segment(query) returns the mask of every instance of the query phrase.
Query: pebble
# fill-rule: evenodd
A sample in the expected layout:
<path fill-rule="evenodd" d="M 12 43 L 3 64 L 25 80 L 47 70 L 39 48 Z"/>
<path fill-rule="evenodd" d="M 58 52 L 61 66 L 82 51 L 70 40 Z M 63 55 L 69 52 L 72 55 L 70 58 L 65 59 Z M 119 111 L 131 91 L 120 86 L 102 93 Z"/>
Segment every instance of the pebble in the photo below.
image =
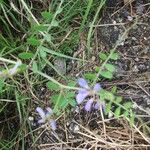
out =
<path fill-rule="evenodd" d="M 29 121 L 34 121 L 34 117 L 30 116 L 28 118 Z"/>
<path fill-rule="evenodd" d="M 138 56 L 137 58 L 136 56 L 135 61 L 138 62 L 139 60 Z"/>
<path fill-rule="evenodd" d="M 113 22 L 114 26 L 116 23 L 115 19 Z"/>
<path fill-rule="evenodd" d="M 31 126 L 37 126 L 37 125 L 34 121 L 34 117 L 30 116 L 29 115 L 28 119 L 30 122 Z"/>
<path fill-rule="evenodd" d="M 136 12 L 137 10 L 137 14 L 142 14 L 144 10 L 144 7 L 140 6 L 138 6 Z"/>
<path fill-rule="evenodd" d="M 136 64 L 133 68 L 133 72 L 138 72 L 139 70 L 137 65 Z"/>
<path fill-rule="evenodd" d="M 134 37 L 132 37 L 132 40 L 136 41 L 137 39 Z"/>
<path fill-rule="evenodd" d="M 94 56 L 92 56 L 92 61 L 95 61 L 96 59 L 96 57 Z"/>
<path fill-rule="evenodd" d="M 79 125 L 75 124 L 77 123 L 71 122 L 69 126 L 69 130 L 74 133 L 78 133 L 79 129 L 80 131 Z"/>
<path fill-rule="evenodd" d="M 131 16 L 127 16 L 127 20 L 130 21 L 134 20 L 133 19 L 133 17 Z"/>

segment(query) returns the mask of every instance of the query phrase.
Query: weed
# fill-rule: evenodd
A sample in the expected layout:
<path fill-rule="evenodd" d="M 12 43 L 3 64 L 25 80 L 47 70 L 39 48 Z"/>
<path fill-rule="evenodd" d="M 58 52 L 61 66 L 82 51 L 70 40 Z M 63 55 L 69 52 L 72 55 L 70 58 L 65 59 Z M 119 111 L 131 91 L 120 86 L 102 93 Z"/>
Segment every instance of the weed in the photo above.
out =
<path fill-rule="evenodd" d="M 13 1 L 9 2 L 4 0 L 0 0 L 0 7 L 1 12 L 0 21 L 1 25 L 0 32 L 0 118 L 2 115 L 2 120 L 0 120 L 0 126 L 2 129 L 0 136 L 0 149 L 4 150 L 13 149 L 25 149 L 29 145 L 27 139 L 30 135 L 31 148 L 33 148 L 38 139 L 34 135 L 34 128 L 40 124 L 44 124 L 39 128 L 43 128 L 47 122 L 54 137 L 59 129 L 59 118 L 63 113 L 67 114 L 71 112 L 71 108 L 83 107 L 82 111 L 91 114 L 93 111 L 100 112 L 102 121 L 103 121 L 104 131 L 106 130 L 104 121 L 105 117 L 108 118 L 110 112 L 113 114 L 115 118 L 119 119 L 122 117 L 126 119 L 132 127 L 135 127 L 134 122 L 137 117 L 133 110 L 133 104 L 130 99 L 124 100 L 124 97 L 118 95 L 116 86 L 115 85 L 109 90 L 101 84 L 102 80 L 112 81 L 117 67 L 112 63 L 118 60 L 120 56 L 116 51 L 119 45 L 124 39 L 128 32 L 136 23 L 125 31 L 125 32 L 118 40 L 114 48 L 108 52 L 99 52 L 96 57 L 98 63 L 94 65 L 94 69 L 91 71 L 83 72 L 81 79 L 77 73 L 72 75 L 67 72 L 66 67 L 63 68 L 65 73 L 62 73 L 54 63 L 56 59 L 62 59 L 66 61 L 74 63 L 77 67 L 83 66 L 91 62 L 90 58 L 92 53 L 93 36 L 95 25 L 100 17 L 100 13 L 107 0 L 90 0 L 86 1 L 76 0 L 65 0 L 39 1 L 38 4 L 43 4 L 40 6 L 34 5 L 36 2 L 21 0 L 17 2 Z M 77 50 L 80 43 L 80 37 L 84 32 L 84 49 L 81 50 L 85 52 L 83 58 L 78 55 L 74 58 L 74 54 Z M 40 94 L 36 92 L 44 87 L 46 88 L 47 93 L 43 95 L 43 99 L 40 98 Z M 33 115 L 32 124 L 30 119 L 28 118 Z M 48 98 L 46 102 L 44 100 Z"/>

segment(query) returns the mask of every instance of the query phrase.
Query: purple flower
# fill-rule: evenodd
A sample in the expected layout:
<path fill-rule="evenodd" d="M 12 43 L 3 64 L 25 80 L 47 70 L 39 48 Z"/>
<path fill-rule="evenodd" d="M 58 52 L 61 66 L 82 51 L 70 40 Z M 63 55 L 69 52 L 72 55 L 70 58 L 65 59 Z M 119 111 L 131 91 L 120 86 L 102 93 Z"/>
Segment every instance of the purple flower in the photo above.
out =
<path fill-rule="evenodd" d="M 85 110 L 87 111 L 91 111 L 91 108 L 94 101 L 95 100 L 91 99 L 89 100 L 88 100 L 84 107 Z"/>
<path fill-rule="evenodd" d="M 90 112 L 92 108 L 96 109 L 96 110 L 100 109 L 101 106 L 103 110 L 104 108 L 105 110 L 105 103 L 103 102 L 99 102 L 98 100 L 95 104 L 94 102 L 94 99 L 92 98 L 90 99 L 86 102 L 86 103 L 84 107 L 85 110 Z"/>
<path fill-rule="evenodd" d="M 90 95 L 90 88 L 87 83 L 85 79 L 81 78 L 79 78 L 77 82 L 79 84 L 81 88 L 82 89 L 78 90 L 78 94 L 76 96 L 76 100 L 78 104 L 81 104 L 84 99 L 88 96 Z M 93 91 L 96 92 L 100 90 L 101 88 L 100 84 L 98 83 L 96 83 L 93 88 Z"/>
<path fill-rule="evenodd" d="M 105 102 L 104 101 L 98 102 L 100 101 L 97 102 L 93 105 L 94 109 L 99 109 L 100 107 L 101 106 L 104 111 L 105 107 Z"/>
<path fill-rule="evenodd" d="M 82 78 L 79 78 L 77 82 L 80 86 L 82 88 L 80 89 L 79 89 L 76 96 L 76 100 L 78 104 L 81 104 L 86 97 L 91 96 L 91 93 L 94 94 L 100 90 L 101 89 L 101 85 L 98 83 L 95 84 L 93 88 L 94 89 L 90 89 L 86 80 Z M 95 104 L 93 104 L 95 100 L 96 99 L 92 98 L 88 100 L 85 105 L 84 108 L 86 111 L 91 111 L 92 106 L 94 109 L 99 109 L 101 105 L 103 107 L 106 105 L 103 103 L 101 103 L 97 101 Z"/>
<path fill-rule="evenodd" d="M 56 130 L 56 121 L 52 119 L 49 118 L 52 113 L 52 109 L 49 107 L 46 108 L 46 111 L 44 111 L 41 107 L 37 107 L 36 110 L 40 116 L 42 118 L 39 120 L 38 121 L 39 124 L 44 123 L 48 120 L 48 121 L 50 125 L 53 130 Z"/>

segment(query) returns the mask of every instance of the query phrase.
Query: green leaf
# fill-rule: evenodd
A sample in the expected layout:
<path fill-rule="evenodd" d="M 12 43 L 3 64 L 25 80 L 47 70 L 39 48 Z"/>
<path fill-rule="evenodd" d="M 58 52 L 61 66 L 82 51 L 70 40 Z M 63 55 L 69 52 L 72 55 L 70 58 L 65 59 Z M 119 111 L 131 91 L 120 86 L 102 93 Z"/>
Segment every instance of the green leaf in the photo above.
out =
<path fill-rule="evenodd" d="M 4 0 L 0 0 L 0 4 L 3 4 Z"/>
<path fill-rule="evenodd" d="M 105 114 L 108 114 L 111 110 L 112 104 L 111 100 L 110 102 L 106 104 L 105 110 Z"/>
<path fill-rule="evenodd" d="M 48 27 L 44 25 L 34 25 L 33 28 L 33 30 L 38 31 L 47 31 L 47 29 Z"/>
<path fill-rule="evenodd" d="M 96 72 L 99 72 L 100 68 L 101 67 L 96 66 L 95 69 Z"/>
<path fill-rule="evenodd" d="M 35 74 L 38 70 L 38 67 L 36 62 L 34 60 L 32 66 L 32 70 Z"/>
<path fill-rule="evenodd" d="M 134 125 L 135 118 L 135 114 L 132 113 L 129 121 L 131 122 L 129 122 L 131 127 Z"/>
<path fill-rule="evenodd" d="M 41 50 L 40 49 L 39 53 L 42 58 L 46 58 L 47 54 L 45 51 Z"/>
<path fill-rule="evenodd" d="M 120 104 L 121 100 L 122 102 L 122 97 L 121 96 L 117 96 L 115 100 L 116 103 Z"/>
<path fill-rule="evenodd" d="M 2 93 L 2 90 L 4 86 L 4 79 L 0 78 L 0 93 Z"/>
<path fill-rule="evenodd" d="M 113 86 L 111 89 L 111 91 L 114 95 L 117 91 L 117 86 Z"/>
<path fill-rule="evenodd" d="M 55 104 L 57 103 L 57 100 L 62 98 L 62 95 L 58 94 L 55 94 L 50 97 L 51 101 Z"/>
<path fill-rule="evenodd" d="M 101 76 L 108 79 L 112 79 L 113 77 L 112 72 L 108 71 L 101 71 L 100 74 Z"/>
<path fill-rule="evenodd" d="M 51 35 L 47 33 L 47 35 L 46 33 L 44 37 L 47 42 L 51 42 L 51 38 L 52 39 Z"/>
<path fill-rule="evenodd" d="M 119 59 L 119 54 L 117 53 L 113 53 L 110 58 L 113 60 L 115 60 Z"/>
<path fill-rule="evenodd" d="M 19 53 L 18 56 L 19 58 L 24 59 L 29 59 L 33 57 L 35 55 L 31 52 L 21 52 L 23 53 Z"/>
<path fill-rule="evenodd" d="M 66 99 L 71 98 L 75 96 L 75 92 L 73 92 L 69 91 L 71 92 L 66 92 L 65 97 Z"/>
<path fill-rule="evenodd" d="M 58 21 L 54 20 L 53 21 L 51 24 L 51 26 L 56 27 L 59 25 Z"/>
<path fill-rule="evenodd" d="M 57 14 L 60 14 L 62 12 L 63 8 L 59 8 L 58 10 L 57 8 Z"/>
<path fill-rule="evenodd" d="M 21 64 L 23 65 L 19 66 L 18 71 L 21 72 L 25 71 L 27 69 L 27 65 L 25 64 Z"/>
<path fill-rule="evenodd" d="M 106 62 L 105 67 L 108 71 L 113 72 L 115 71 L 115 69 L 114 65 L 107 63 Z"/>
<path fill-rule="evenodd" d="M 103 89 L 101 89 L 99 93 L 100 95 L 100 99 L 105 100 L 105 99 L 108 100 L 114 101 L 115 96 L 113 95 L 114 94 Z"/>
<path fill-rule="evenodd" d="M 51 100 L 54 105 L 55 105 L 54 107 L 54 111 L 57 115 L 62 111 L 60 110 L 65 110 L 70 103 L 70 100 L 65 98 L 64 95 L 60 94 L 55 94 L 51 96 Z"/>
<path fill-rule="evenodd" d="M 67 86 L 74 87 L 76 84 L 76 82 L 71 80 L 70 80 L 67 85 Z"/>
<path fill-rule="evenodd" d="M 96 76 L 96 74 L 94 73 L 85 73 L 84 76 L 86 79 L 93 80 Z"/>
<path fill-rule="evenodd" d="M 60 89 L 59 85 L 56 84 L 50 81 L 49 80 L 46 84 L 47 87 L 51 90 L 55 90 L 56 91 L 60 90 Z"/>
<path fill-rule="evenodd" d="M 60 109 L 62 100 L 64 99 L 63 95 L 60 93 L 58 94 L 56 94 L 51 96 L 51 100 L 54 105 L 54 107 L 53 112 L 57 115 L 59 115 L 61 111 Z"/>
<path fill-rule="evenodd" d="M 132 106 L 132 102 L 127 102 L 122 105 L 127 109 L 130 109 Z"/>
<path fill-rule="evenodd" d="M 40 41 L 38 40 L 34 37 L 31 37 L 27 39 L 27 43 L 33 46 L 36 46 L 40 44 Z"/>
<path fill-rule="evenodd" d="M 72 57 L 65 55 L 61 53 L 59 53 L 50 49 L 43 46 L 41 46 L 37 48 L 39 49 L 37 50 L 41 50 L 41 49 L 46 52 L 56 56 L 65 58 L 73 60 L 84 61 L 81 59 Z"/>
<path fill-rule="evenodd" d="M 76 100 L 72 99 L 69 101 L 69 104 L 73 107 L 75 107 L 77 104 Z"/>
<path fill-rule="evenodd" d="M 61 99 L 59 107 L 61 108 L 59 109 L 65 110 L 69 103 L 67 100 L 68 99 Z"/>
<path fill-rule="evenodd" d="M 106 60 L 108 56 L 104 53 L 102 52 L 99 53 L 99 58 L 102 60 Z"/>
<path fill-rule="evenodd" d="M 127 112 L 126 110 L 123 114 L 124 117 L 127 118 L 128 118 L 129 114 L 128 110 Z"/>
<path fill-rule="evenodd" d="M 117 110 L 114 111 L 114 116 L 117 118 L 120 116 L 121 108 L 119 107 L 115 109 Z"/>
<path fill-rule="evenodd" d="M 43 18 L 49 21 L 52 19 L 53 15 L 52 13 L 45 11 L 44 10 L 41 14 Z"/>

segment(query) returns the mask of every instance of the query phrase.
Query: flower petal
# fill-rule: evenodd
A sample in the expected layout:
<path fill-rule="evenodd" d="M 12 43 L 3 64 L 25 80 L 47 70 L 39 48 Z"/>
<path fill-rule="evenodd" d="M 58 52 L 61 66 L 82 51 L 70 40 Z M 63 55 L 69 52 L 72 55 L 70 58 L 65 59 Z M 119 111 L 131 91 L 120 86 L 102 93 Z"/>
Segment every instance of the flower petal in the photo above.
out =
<path fill-rule="evenodd" d="M 76 96 L 76 100 L 78 104 L 81 104 L 84 99 L 88 96 L 89 92 L 86 90 L 79 90 L 79 92 Z"/>
<path fill-rule="evenodd" d="M 52 113 L 52 109 L 50 107 L 46 107 L 47 112 L 51 114 Z"/>
<path fill-rule="evenodd" d="M 98 83 L 97 82 L 94 86 L 93 90 L 97 92 L 98 91 L 101 89 L 101 85 Z"/>
<path fill-rule="evenodd" d="M 90 99 L 90 101 L 89 99 L 85 105 L 84 109 L 87 111 L 91 111 L 91 107 L 93 102 L 93 99 Z"/>
<path fill-rule="evenodd" d="M 99 109 L 100 107 L 101 106 L 104 111 L 105 107 L 105 102 L 103 101 L 99 102 L 99 100 L 94 106 L 95 109 Z"/>
<path fill-rule="evenodd" d="M 36 110 L 39 114 L 42 119 L 46 117 L 44 110 L 40 107 L 37 107 Z"/>
<path fill-rule="evenodd" d="M 100 108 L 100 104 L 101 103 L 97 102 L 96 103 L 94 106 L 95 109 L 99 109 Z"/>
<path fill-rule="evenodd" d="M 44 119 L 40 119 L 39 121 L 38 119 L 38 124 L 45 123 L 45 120 Z"/>
<path fill-rule="evenodd" d="M 56 130 L 56 121 L 52 119 L 48 121 L 50 122 L 49 123 L 52 129 L 52 130 Z"/>
<path fill-rule="evenodd" d="M 81 87 L 85 88 L 89 88 L 87 81 L 83 78 L 79 78 L 77 82 Z"/>

